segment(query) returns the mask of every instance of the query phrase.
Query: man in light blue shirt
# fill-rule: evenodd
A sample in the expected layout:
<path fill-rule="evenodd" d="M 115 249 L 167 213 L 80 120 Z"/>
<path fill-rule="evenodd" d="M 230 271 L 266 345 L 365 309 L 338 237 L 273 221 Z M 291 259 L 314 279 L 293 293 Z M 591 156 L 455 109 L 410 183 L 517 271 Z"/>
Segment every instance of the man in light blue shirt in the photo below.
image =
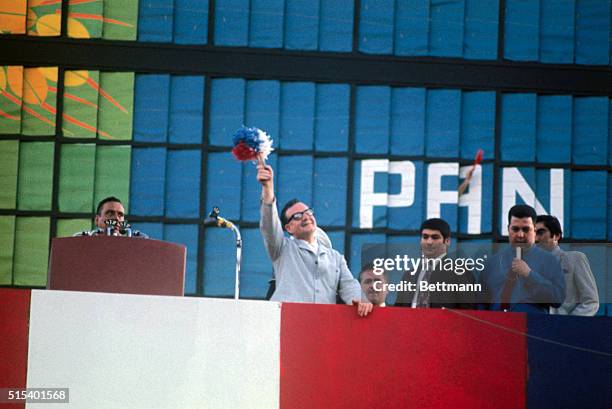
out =
<path fill-rule="evenodd" d="M 373 308 L 372 304 L 366 301 L 359 283 L 352 275 L 343 256 L 332 248 L 328 240 L 318 232 L 314 211 L 303 203 L 295 199 L 286 204 L 279 218 L 274 191 L 272 167 L 268 165 L 259 165 L 257 179 L 262 185 L 262 194 L 260 228 L 264 240 L 264 244 L 273 264 L 276 282 L 276 288 L 271 301 L 334 304 L 338 294 L 345 303 L 357 305 L 358 314 L 365 317 Z M 285 237 L 283 230 L 287 231 L 291 237 Z"/>

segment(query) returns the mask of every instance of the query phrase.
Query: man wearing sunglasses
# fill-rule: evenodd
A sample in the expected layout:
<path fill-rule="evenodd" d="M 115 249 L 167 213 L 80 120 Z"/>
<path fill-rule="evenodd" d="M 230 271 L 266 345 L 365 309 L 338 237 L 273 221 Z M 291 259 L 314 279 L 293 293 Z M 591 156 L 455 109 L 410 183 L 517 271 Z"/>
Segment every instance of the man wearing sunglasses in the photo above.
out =
<path fill-rule="evenodd" d="M 314 211 L 305 204 L 295 199 L 287 203 L 282 210 L 279 219 L 274 191 L 272 166 L 266 165 L 258 165 L 257 179 L 262 186 L 260 230 L 264 240 L 264 244 L 273 264 L 276 282 L 276 287 L 271 301 L 334 304 L 338 294 L 345 303 L 357 305 L 357 311 L 360 316 L 365 316 L 373 309 L 363 294 L 359 282 L 352 276 L 342 255 L 332 248 L 325 236 L 318 233 Z M 283 230 L 291 236 L 285 237 Z"/>
<path fill-rule="evenodd" d="M 560 262 L 564 273 L 567 291 L 564 303 L 558 308 L 551 308 L 551 314 L 586 316 L 594 316 L 599 308 L 599 300 L 597 286 L 588 259 L 584 253 L 577 251 L 563 251 L 558 244 L 562 237 L 562 231 L 560 223 L 556 217 L 548 215 L 538 215 L 536 222 L 536 241 L 540 247 L 552 253 Z"/>
<path fill-rule="evenodd" d="M 508 213 L 508 230 L 510 246 L 504 248 L 488 260 L 480 276 L 480 281 L 484 293 L 482 307 L 486 309 L 533 313 L 548 313 L 550 307 L 560 307 L 565 297 L 565 281 L 560 264 L 552 254 L 535 245 L 535 236 L 536 212 L 530 205 L 514 205 Z"/>

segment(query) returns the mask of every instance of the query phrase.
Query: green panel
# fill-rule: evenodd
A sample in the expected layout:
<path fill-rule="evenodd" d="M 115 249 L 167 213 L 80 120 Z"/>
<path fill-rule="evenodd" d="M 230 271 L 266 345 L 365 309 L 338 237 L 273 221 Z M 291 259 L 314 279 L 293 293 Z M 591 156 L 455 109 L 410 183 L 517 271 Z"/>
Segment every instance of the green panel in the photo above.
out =
<path fill-rule="evenodd" d="M 130 0 L 104 0 L 104 15 L 103 38 L 115 40 L 136 40 L 137 36 L 138 1 Z"/>
<path fill-rule="evenodd" d="M 15 140 L 11 141 L 0 141 L 0 209 L 15 209 L 16 205 L 18 165 L 19 142 Z"/>
<path fill-rule="evenodd" d="M 22 97 L 23 83 L 23 71 L 22 67 L 16 66 L 0 66 L 0 90 L 4 92 L 0 92 L 0 134 L 19 134 L 21 131 L 21 106 L 20 101 Z"/>
<path fill-rule="evenodd" d="M 68 6 L 69 14 L 73 17 L 72 21 L 76 21 L 81 24 L 68 24 L 68 36 L 72 38 L 101 38 L 102 34 L 103 23 L 102 18 L 103 16 L 104 0 L 89 0 L 91 2 L 74 2 L 69 2 Z M 92 18 L 80 18 L 79 15 L 85 15 L 85 14 Z"/>
<path fill-rule="evenodd" d="M 131 146 L 98 146 L 96 152 L 95 190 L 94 199 L 94 204 L 96 204 L 104 198 L 110 196 L 115 196 L 121 200 L 127 213 L 129 206 L 130 163 L 131 157 Z"/>
<path fill-rule="evenodd" d="M 15 223 L 15 216 L 0 216 L 0 285 L 10 285 L 12 280 L 13 264 L 14 241 Z"/>
<path fill-rule="evenodd" d="M 93 207 L 94 185 L 94 178 L 96 147 L 94 144 L 64 144 L 61 148 L 59 192 L 59 198 L 58 203 L 60 212 L 75 212 L 86 213 L 91 212 Z"/>
<path fill-rule="evenodd" d="M 134 91 L 134 72 L 128 72 L 114 73 L 104 72 L 100 74 L 99 110 L 98 115 L 98 134 L 101 139 L 120 140 L 132 140 L 133 107 Z"/>
<path fill-rule="evenodd" d="M 14 268 L 14 284 L 26 286 L 45 286 L 47 279 L 50 219 L 45 217 L 18 217 L 16 221 Z"/>
<path fill-rule="evenodd" d="M 19 166 L 17 200 L 17 208 L 20 210 L 51 210 L 53 171 L 53 162 L 54 144 L 51 142 L 21 142 L 19 150 Z"/>
<path fill-rule="evenodd" d="M 99 71 L 66 71 L 65 75 L 64 108 L 62 124 L 63 135 L 67 137 L 90 138 L 95 138 L 96 134 L 98 110 L 98 96 L 97 85 L 99 82 Z"/>
<path fill-rule="evenodd" d="M 24 68 L 23 87 L 22 128 L 22 134 L 35 136 L 46 135 L 55 136 L 57 94 L 55 90 L 57 86 L 58 67 L 42 67 L 38 68 Z"/>
<path fill-rule="evenodd" d="M 59 219 L 57 222 L 57 226 L 56 237 L 68 237 L 72 236 L 77 233 L 84 231 L 88 231 L 92 229 L 92 221 L 89 219 Z"/>

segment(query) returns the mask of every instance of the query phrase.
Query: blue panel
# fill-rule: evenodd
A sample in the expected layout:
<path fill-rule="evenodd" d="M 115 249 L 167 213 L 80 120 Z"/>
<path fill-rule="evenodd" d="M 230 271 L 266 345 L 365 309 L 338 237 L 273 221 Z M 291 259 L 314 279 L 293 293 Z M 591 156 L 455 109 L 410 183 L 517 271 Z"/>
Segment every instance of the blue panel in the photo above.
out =
<path fill-rule="evenodd" d="M 607 265 L 605 274 L 606 276 L 606 286 L 598 288 L 598 291 L 600 295 L 600 307 L 599 312 L 603 308 L 607 308 L 607 316 L 612 318 L 612 303 L 608 302 L 611 301 L 608 295 L 604 297 L 605 294 L 612 295 L 612 246 L 608 245 L 606 246 L 607 258 Z"/>
<path fill-rule="evenodd" d="M 394 30 L 394 0 L 363 0 L 361 3 L 359 23 L 359 51 L 370 54 L 392 54 L 394 46 L 393 44 Z"/>
<path fill-rule="evenodd" d="M 391 123 L 390 150 L 392 155 L 398 155 L 419 156 L 424 155 L 425 149 L 426 90 L 423 88 L 392 88 L 391 101 Z"/>
<path fill-rule="evenodd" d="M 418 230 L 422 222 L 425 218 L 426 209 L 425 208 L 426 201 L 425 190 L 426 181 L 425 176 L 425 170 L 423 162 L 413 162 L 415 169 L 415 176 L 414 187 L 415 191 L 414 198 L 414 203 L 408 207 L 390 207 L 387 209 L 388 227 L 395 230 Z M 401 190 L 394 186 L 396 181 L 399 182 L 399 175 L 393 175 L 389 180 L 389 192 L 397 193 Z"/>
<path fill-rule="evenodd" d="M 216 0 L 214 7 L 215 11 L 214 34 L 214 45 L 231 46 L 248 46 L 249 22 L 249 0 Z"/>
<path fill-rule="evenodd" d="M 276 177 L 277 196 L 279 213 L 286 202 L 292 199 L 296 198 L 312 208 L 313 204 L 313 173 L 314 165 L 312 156 L 284 156 L 278 158 L 278 163 Z"/>
<path fill-rule="evenodd" d="M 504 54 L 505 59 L 524 61 L 538 61 L 539 57 L 539 22 L 540 16 L 539 5 L 539 1 L 509 0 L 506 3 L 505 17 Z"/>
<path fill-rule="evenodd" d="M 281 89 L 281 122 L 280 145 L 281 149 L 313 150 L 313 132 L 315 109 L 315 83 L 294 82 L 288 83 L 283 83 Z"/>
<path fill-rule="evenodd" d="M 204 251 L 204 296 L 220 296 L 233 297 L 234 295 L 236 266 L 236 242 L 233 234 L 229 229 L 211 228 L 205 228 Z"/>
<path fill-rule="evenodd" d="M 575 61 L 577 64 L 600 65 L 607 65 L 610 63 L 609 59 L 611 43 L 609 39 L 611 26 L 611 10 L 609 1 L 591 0 L 576 0 L 576 38 Z"/>
<path fill-rule="evenodd" d="M 242 211 L 242 215 L 241 220 L 248 222 L 258 222 L 260 219 L 260 212 L 261 184 L 256 180 L 257 170 L 255 164 L 249 162 L 242 164 L 242 199 L 241 203 Z M 277 155 L 271 155 L 266 162 L 272 167 L 276 178 L 277 166 Z"/>
<path fill-rule="evenodd" d="M 574 164 L 589 165 L 603 165 L 607 164 L 608 144 L 608 124 L 609 110 L 607 97 L 580 97 L 574 99 L 573 137 L 572 150 Z"/>
<path fill-rule="evenodd" d="M 197 290 L 196 280 L 197 274 L 198 246 L 198 225 L 166 224 L 164 228 L 164 240 L 185 245 L 187 248 L 186 258 L 185 281 L 184 289 L 186 294 L 195 294 Z"/>
<path fill-rule="evenodd" d="M 135 223 L 129 223 L 132 225 L 132 229 L 140 231 L 148 235 L 150 238 L 158 240 L 164 240 L 164 228 L 162 223 L 137 222 Z"/>
<path fill-rule="evenodd" d="M 608 165 L 612 165 L 612 99 L 608 99 L 608 108 L 609 106 L 608 113 L 609 111 L 608 120 Z"/>
<path fill-rule="evenodd" d="M 608 215 L 612 215 L 612 174 L 608 173 L 608 198 L 607 202 L 608 206 Z M 608 217 L 608 234 L 608 241 L 612 241 L 612 217 Z M 609 277 L 611 284 L 612 282 L 612 276 Z M 612 291 L 610 294 L 612 295 Z"/>
<path fill-rule="evenodd" d="M 141 0 L 139 5 L 138 28 L 138 41 L 165 42 L 172 42 L 173 32 L 173 0 Z"/>
<path fill-rule="evenodd" d="M 571 218 L 572 238 L 577 239 L 605 239 L 607 232 L 607 193 L 608 177 L 606 171 L 573 171 L 572 176 L 571 203 L 572 207 L 571 212 Z"/>
<path fill-rule="evenodd" d="M 610 357 L 589 351 L 605 351 L 609 354 L 611 342 L 610 327 L 610 320 L 602 317 L 589 318 L 560 316 L 550 316 L 543 314 L 527 314 L 527 327 L 530 337 L 526 339 L 529 362 L 529 374 L 526 387 L 527 393 L 526 408 L 608 408 L 612 395 L 609 375 L 612 370 Z M 576 376 L 576 374 L 590 374 L 587 376 Z M 548 339 L 555 342 L 542 342 Z"/>
<path fill-rule="evenodd" d="M 460 149 L 462 159 L 474 160 L 475 156 L 479 149 L 483 149 L 484 153 L 484 159 L 491 159 L 494 157 L 495 131 L 495 92 L 489 91 L 477 91 L 473 92 L 462 92 L 462 101 Z"/>
<path fill-rule="evenodd" d="M 332 243 L 332 247 L 336 250 L 341 254 L 344 254 L 345 235 L 344 231 L 326 231 L 326 232 L 330 239 Z"/>
<path fill-rule="evenodd" d="M 427 90 L 427 97 L 426 128 L 426 155 L 430 157 L 455 157 L 459 156 L 459 139 L 461 119 L 461 91 L 457 90 Z"/>
<path fill-rule="evenodd" d="M 354 0 L 320 0 L 319 47 L 320 51 L 348 52 L 352 50 L 353 36 L 353 26 L 354 4 Z"/>
<path fill-rule="evenodd" d="M 200 197 L 201 150 L 169 150 L 168 154 L 166 176 L 166 217 L 175 218 L 195 218 L 199 217 Z"/>
<path fill-rule="evenodd" d="M 132 215 L 145 216 L 162 216 L 164 213 L 164 200 L 166 157 L 166 148 L 138 148 L 136 147 L 132 149 L 131 170 L 130 195 L 130 212 Z"/>
<path fill-rule="evenodd" d="M 389 209 L 386 204 L 370 206 L 365 204 L 365 199 L 366 192 L 362 193 L 361 179 L 362 169 L 363 166 L 371 166 L 372 162 L 368 160 L 359 160 L 354 162 L 353 187 L 353 200 L 352 211 L 353 227 L 360 228 L 383 227 L 387 227 L 387 212 Z M 384 171 L 378 171 L 374 172 L 374 184 L 373 189 L 374 193 L 388 193 L 389 183 L 389 175 L 386 167 Z M 365 221 L 362 227 L 361 218 L 371 219 L 372 223 L 369 226 Z M 362 212 L 371 212 L 371 215 L 366 213 L 362 214 Z"/>
<path fill-rule="evenodd" d="M 355 149 L 357 153 L 388 153 L 390 122 L 390 111 L 391 91 L 390 87 L 382 86 L 357 86 L 355 121 Z"/>
<path fill-rule="evenodd" d="M 206 177 L 206 210 L 208 213 L 213 206 L 219 207 L 223 217 L 232 220 L 238 220 L 240 216 L 241 190 L 241 163 L 237 161 L 227 152 L 221 153 L 209 153 L 208 157 Z"/>
<path fill-rule="evenodd" d="M 547 163 L 571 163 L 572 127 L 572 97 L 568 95 L 564 96 L 538 96 L 537 119 L 536 153 L 538 162 Z"/>
<path fill-rule="evenodd" d="M 427 55 L 429 50 L 429 0 L 407 0 L 405 1 L 396 2 L 395 19 L 395 54 L 404 56 L 411 55 Z"/>
<path fill-rule="evenodd" d="M 510 192 L 503 192 L 503 168 L 502 171 L 498 173 L 498 180 L 496 181 L 501 188 L 502 192 L 497 198 L 498 204 L 497 202 L 499 218 L 498 223 L 499 234 L 506 236 L 508 235 L 508 215 L 507 213 L 508 209 L 503 210 L 503 195 L 507 195 L 510 196 L 510 200 L 515 204 L 527 204 L 533 207 L 535 206 L 535 202 L 531 201 L 527 201 L 518 193 L 514 191 Z M 518 167 L 518 171 L 527 184 L 532 191 L 536 192 L 536 177 L 534 168 Z"/>
<path fill-rule="evenodd" d="M 430 40 L 430 44 L 429 55 L 444 57 L 461 57 L 463 53 L 464 21 L 464 13 L 465 7 L 464 0 L 431 0 L 431 7 L 430 11 L 431 15 Z"/>
<path fill-rule="evenodd" d="M 284 0 L 251 0 L 250 28 L 249 43 L 249 47 L 276 48 L 282 48 L 283 42 Z"/>
<path fill-rule="evenodd" d="M 440 203 L 440 218 L 444 219 L 449 225 L 452 231 L 458 231 L 458 208 L 457 204 L 445 203 Z M 443 175 L 440 180 L 440 190 L 443 192 L 451 192 L 455 193 L 459 184 L 459 179 L 457 175 Z M 427 168 L 427 178 L 428 184 L 426 190 L 425 197 L 429 198 L 429 174 L 432 164 L 429 164 Z M 427 208 L 424 213 L 427 215 Z"/>
<path fill-rule="evenodd" d="M 209 0 L 174 0 L 174 20 L 175 24 L 174 33 L 174 42 L 177 44 L 207 44 L 208 28 L 208 18 Z"/>
<path fill-rule="evenodd" d="M 552 214 L 553 199 L 556 203 L 560 200 L 559 196 L 563 194 L 563 210 L 562 231 L 564 237 L 571 237 L 571 223 L 570 219 L 571 205 L 571 196 L 570 192 L 571 186 L 571 171 L 564 169 L 563 186 L 558 185 L 552 186 L 552 193 L 551 190 L 551 169 L 536 169 L 536 196 L 538 200 L 544 208 L 547 214 Z"/>
<path fill-rule="evenodd" d="M 142 75 L 138 74 L 135 80 L 134 103 L 133 136 L 134 141 L 153 142 L 166 142 L 168 126 L 169 95 L 170 83 L 170 75 Z"/>
<path fill-rule="evenodd" d="M 346 207 L 339 204 L 347 203 L 348 169 L 348 162 L 346 158 L 316 158 L 314 165 L 314 179 L 313 206 L 317 213 L 317 222 L 322 225 L 331 226 L 345 226 L 346 220 Z"/>
<path fill-rule="evenodd" d="M 497 58 L 498 27 L 499 9 L 499 0 L 465 0 L 466 5 L 465 14 L 463 57 L 467 59 L 480 59 L 491 60 Z"/>
<path fill-rule="evenodd" d="M 481 214 L 480 233 L 485 234 L 492 232 L 493 206 L 493 201 L 490 199 L 494 197 L 493 192 L 493 164 L 486 164 L 481 165 L 482 171 L 482 181 L 480 207 Z M 458 208 L 458 231 L 461 233 L 468 234 L 468 218 L 469 216 L 468 207 L 460 206 Z M 470 189 L 469 185 L 465 193 L 469 195 Z"/>
<path fill-rule="evenodd" d="M 232 138 L 237 129 L 241 127 L 244 123 L 245 97 L 245 79 L 212 79 L 211 84 L 210 123 L 209 136 L 210 145 L 217 146 L 232 146 Z"/>
<path fill-rule="evenodd" d="M 247 81 L 245 125 L 259 128 L 267 132 L 274 139 L 274 146 L 278 146 L 279 126 L 280 88 L 280 83 L 277 81 L 264 81 Z"/>
<path fill-rule="evenodd" d="M 319 2 L 308 0 L 288 0 L 285 7 L 286 12 L 285 19 L 285 49 L 310 50 L 317 50 L 318 46 L 319 12 Z"/>
<path fill-rule="evenodd" d="M 354 277 L 357 278 L 361 268 L 361 254 L 362 246 L 366 244 L 384 244 L 386 241 L 385 235 L 381 234 L 354 234 L 351 238 L 351 249 L 350 254 L 349 267 Z"/>
<path fill-rule="evenodd" d="M 562 0 L 545 0 L 540 2 L 541 5 L 540 10 L 540 61 L 546 63 L 573 63 L 574 59 L 574 1 Z"/>
<path fill-rule="evenodd" d="M 348 150 L 350 88 L 347 84 L 316 84 L 316 91 L 315 137 L 315 149 L 319 151 L 344 151 Z"/>
<path fill-rule="evenodd" d="M 170 143 L 184 144 L 191 143 L 202 143 L 202 137 L 204 94 L 204 77 L 198 76 L 173 76 L 171 79 L 171 94 L 169 140 Z"/>
<path fill-rule="evenodd" d="M 241 232 L 244 245 L 243 250 L 240 277 L 240 298 L 265 298 L 269 285 L 269 281 L 272 277 L 273 271 L 272 264 L 264 247 L 262 238 L 259 229 L 243 229 Z"/>
<path fill-rule="evenodd" d="M 537 98 L 535 94 L 502 94 L 501 135 L 501 160 L 506 161 L 535 161 L 536 139 L 536 122 Z"/>

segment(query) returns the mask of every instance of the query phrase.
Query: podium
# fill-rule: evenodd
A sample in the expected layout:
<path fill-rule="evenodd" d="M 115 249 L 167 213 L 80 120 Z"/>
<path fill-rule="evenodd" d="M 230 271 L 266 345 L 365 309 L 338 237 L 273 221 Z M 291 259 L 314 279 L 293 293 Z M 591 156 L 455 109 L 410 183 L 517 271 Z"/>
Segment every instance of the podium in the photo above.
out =
<path fill-rule="evenodd" d="M 58 290 L 157 295 L 183 296 L 186 258 L 186 246 L 150 239 L 106 236 L 78 236 L 80 237 L 54 238 L 52 242 L 47 284 L 47 289 Z"/>

